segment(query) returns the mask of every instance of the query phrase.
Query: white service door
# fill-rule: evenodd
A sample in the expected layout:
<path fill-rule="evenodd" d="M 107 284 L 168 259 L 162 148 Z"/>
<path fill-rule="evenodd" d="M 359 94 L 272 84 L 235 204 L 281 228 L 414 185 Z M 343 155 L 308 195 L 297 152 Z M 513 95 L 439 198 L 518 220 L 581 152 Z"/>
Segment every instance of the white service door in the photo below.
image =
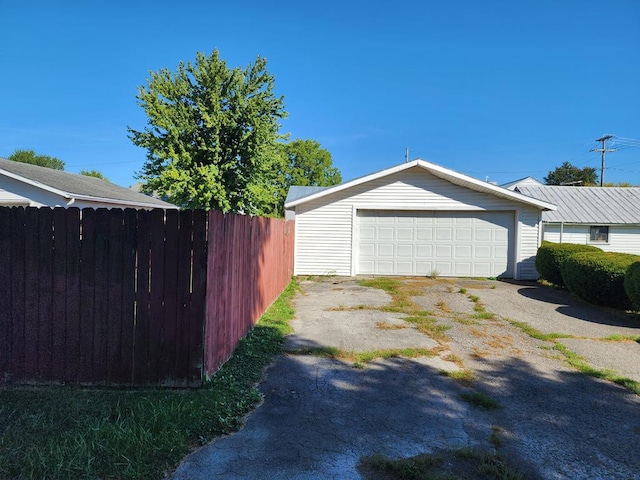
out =
<path fill-rule="evenodd" d="M 513 277 L 512 252 L 514 211 L 463 212 L 445 211 L 404 211 L 358 210 L 356 230 L 357 239 L 356 266 L 358 274 L 403 275 L 422 275 L 492 277 Z"/>

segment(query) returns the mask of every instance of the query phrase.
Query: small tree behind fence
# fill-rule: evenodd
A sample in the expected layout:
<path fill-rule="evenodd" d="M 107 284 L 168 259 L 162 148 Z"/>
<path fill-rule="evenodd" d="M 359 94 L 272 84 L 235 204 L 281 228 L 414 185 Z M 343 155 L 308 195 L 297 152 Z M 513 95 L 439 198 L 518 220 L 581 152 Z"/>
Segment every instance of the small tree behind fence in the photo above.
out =
<path fill-rule="evenodd" d="M 228 359 L 236 345 L 290 280 L 293 266 L 293 222 L 192 210 L 144 210 L 0 207 L 0 383 L 58 383 L 100 385 L 170 386 L 197 386 Z"/>

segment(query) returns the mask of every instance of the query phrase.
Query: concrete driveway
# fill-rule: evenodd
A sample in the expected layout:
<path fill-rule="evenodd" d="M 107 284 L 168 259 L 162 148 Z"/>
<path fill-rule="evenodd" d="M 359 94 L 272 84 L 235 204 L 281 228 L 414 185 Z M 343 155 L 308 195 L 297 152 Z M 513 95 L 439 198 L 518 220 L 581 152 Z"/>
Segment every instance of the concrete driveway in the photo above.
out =
<path fill-rule="evenodd" d="M 640 479 L 640 397 L 618 385 L 577 372 L 554 346 L 557 341 L 597 368 L 614 370 L 622 376 L 640 381 L 640 344 L 627 338 L 640 335 L 640 322 L 621 314 L 582 303 L 567 294 L 536 285 L 462 279 L 402 279 L 413 291 L 412 304 L 430 313 L 436 324 L 449 327 L 445 334 L 434 339 L 422 333 L 401 313 L 384 311 L 394 300 L 382 290 L 360 286 L 356 279 L 326 278 L 304 282 L 295 302 L 294 332 L 287 340 L 288 349 L 299 352 L 334 347 L 346 352 L 410 349 L 431 353 L 417 358 L 389 358 L 354 367 L 354 360 L 341 360 L 315 355 L 290 354 L 277 358 L 260 387 L 265 401 L 248 419 L 240 432 L 217 440 L 186 458 L 174 474 L 174 479 L 318 479 L 361 479 L 356 467 L 361 456 L 377 453 L 396 458 L 462 447 L 497 450 L 529 478 L 558 479 Z M 501 409 L 486 411 L 466 403 L 459 395 L 464 392 L 482 392 L 500 403 Z M 538 332 L 571 335 L 567 338 L 542 341 L 531 337 L 512 321 L 535 328 Z M 448 378 L 461 371 L 468 372 L 467 384 Z"/>

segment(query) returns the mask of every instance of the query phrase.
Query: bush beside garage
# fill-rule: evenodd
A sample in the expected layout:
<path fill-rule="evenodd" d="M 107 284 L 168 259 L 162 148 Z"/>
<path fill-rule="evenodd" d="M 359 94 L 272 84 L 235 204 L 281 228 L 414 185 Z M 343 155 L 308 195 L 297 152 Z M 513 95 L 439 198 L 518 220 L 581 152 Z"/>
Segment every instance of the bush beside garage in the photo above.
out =
<path fill-rule="evenodd" d="M 640 310 L 640 255 L 635 255 L 623 253 L 605 252 L 595 247 L 584 245 L 543 242 L 536 255 L 536 265 L 540 278 L 560 288 L 565 288 L 579 297 L 591 303 L 627 310 L 632 309 Z"/>

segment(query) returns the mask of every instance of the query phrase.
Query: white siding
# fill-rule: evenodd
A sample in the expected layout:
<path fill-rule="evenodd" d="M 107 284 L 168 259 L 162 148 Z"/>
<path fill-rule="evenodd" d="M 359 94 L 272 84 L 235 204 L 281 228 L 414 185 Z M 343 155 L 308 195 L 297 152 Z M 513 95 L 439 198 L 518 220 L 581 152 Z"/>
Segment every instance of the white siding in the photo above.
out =
<path fill-rule="evenodd" d="M 564 225 L 562 231 L 562 236 L 559 234 L 561 229 L 559 224 L 544 224 L 544 240 L 552 242 L 559 243 L 562 239 L 562 243 L 590 244 L 606 251 L 628 253 L 640 255 L 640 226 L 636 225 L 626 226 L 613 225 L 609 227 L 609 243 L 589 243 L 590 233 L 590 225 Z"/>
<path fill-rule="evenodd" d="M 520 253 L 515 262 L 517 271 L 522 268 L 523 273 L 530 272 L 530 264 L 538 245 L 537 209 L 510 200 L 461 187 L 433 176 L 421 168 L 416 167 L 304 203 L 296 207 L 296 251 L 295 274 L 326 274 L 351 275 L 355 274 L 353 253 L 354 245 L 353 239 L 355 210 L 359 209 L 376 210 L 393 210 L 514 211 L 519 210 L 518 228 L 525 245 L 519 249 Z M 524 258 L 524 267 L 519 266 Z M 535 274 L 527 278 L 535 278 Z"/>
<path fill-rule="evenodd" d="M 535 265 L 535 257 L 539 246 L 540 232 L 540 212 L 537 208 L 523 206 L 518 213 L 519 227 L 519 239 L 515 239 L 518 243 L 518 259 L 517 274 L 518 278 L 525 280 L 532 280 L 538 278 L 538 274 Z"/>

